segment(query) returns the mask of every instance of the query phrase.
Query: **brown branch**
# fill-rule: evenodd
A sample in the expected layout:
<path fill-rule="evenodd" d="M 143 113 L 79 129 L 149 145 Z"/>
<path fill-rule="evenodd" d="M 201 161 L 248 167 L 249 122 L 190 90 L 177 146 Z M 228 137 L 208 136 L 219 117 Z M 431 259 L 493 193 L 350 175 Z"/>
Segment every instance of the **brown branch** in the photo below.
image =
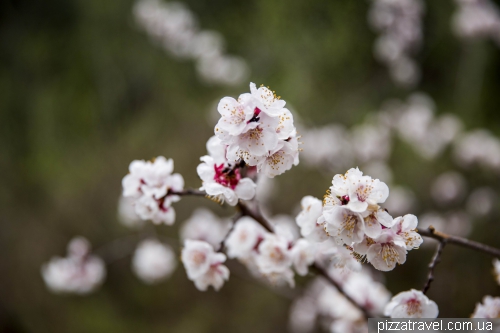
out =
<path fill-rule="evenodd" d="M 477 251 L 486 253 L 495 257 L 500 258 L 500 249 L 495 248 L 481 243 L 464 238 L 456 236 L 449 235 L 438 231 L 434 229 L 431 225 L 428 229 L 424 230 L 417 230 L 420 235 L 427 237 L 433 238 L 441 242 L 445 240 L 449 243 L 472 249 Z"/>
<path fill-rule="evenodd" d="M 444 239 L 439 242 L 439 243 L 436 249 L 436 251 L 429 265 L 429 269 L 428 278 L 422 290 L 424 294 L 429 290 L 430 286 L 434 279 L 434 270 L 438 263 L 440 262 L 441 258 L 442 252 L 448 240 Z"/>
<path fill-rule="evenodd" d="M 250 209 L 247 204 L 243 203 L 241 200 L 238 203 L 238 207 L 242 215 L 251 217 L 260 224 L 267 230 L 272 233 L 274 233 L 274 228 L 272 224 L 265 219 L 259 209 L 254 210 L 256 211 Z"/>
<path fill-rule="evenodd" d="M 356 302 L 351 296 L 344 292 L 344 291 L 338 282 L 333 279 L 323 267 L 316 262 L 311 266 L 319 275 L 323 276 L 323 277 L 332 285 L 351 303 L 362 312 L 365 319 L 369 319 L 370 315 L 367 309 L 361 305 Z"/>
<path fill-rule="evenodd" d="M 179 192 L 173 191 L 168 191 L 167 195 L 173 195 L 186 196 L 186 195 L 201 196 L 205 197 L 207 196 L 206 192 L 194 189 L 186 189 L 184 190 Z"/>
<path fill-rule="evenodd" d="M 317 263 L 316 263 L 311 266 L 318 274 L 322 276 L 334 286 L 344 297 L 363 313 L 365 319 L 368 319 L 370 316 L 367 310 L 363 306 L 359 304 L 349 296 L 335 280 L 331 278 L 327 271 L 323 268 Z M 256 210 L 251 210 L 248 205 L 239 200 L 238 206 L 242 214 L 251 217 L 255 220 L 270 232 L 274 232 L 274 229 L 271 223 L 264 218 L 257 205 Z"/>

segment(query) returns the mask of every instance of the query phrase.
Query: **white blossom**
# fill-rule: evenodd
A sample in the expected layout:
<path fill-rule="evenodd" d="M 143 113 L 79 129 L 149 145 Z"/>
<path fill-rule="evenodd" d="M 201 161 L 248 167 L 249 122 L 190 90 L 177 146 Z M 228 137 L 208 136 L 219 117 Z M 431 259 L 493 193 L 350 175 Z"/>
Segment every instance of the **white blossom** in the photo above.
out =
<path fill-rule="evenodd" d="M 256 262 L 259 269 L 264 275 L 279 274 L 289 270 L 292 263 L 292 256 L 289 250 L 290 243 L 285 239 L 274 234 L 269 234 L 269 233 L 264 236 L 264 240 L 258 245 L 258 255 L 256 258 Z"/>
<path fill-rule="evenodd" d="M 236 99 L 229 97 L 224 97 L 217 106 L 221 117 L 214 130 L 216 136 L 220 139 L 222 144 L 227 146 L 226 157 L 228 163 L 237 165 L 243 161 L 246 165 L 257 168 L 257 172 L 272 178 L 283 173 L 299 163 L 299 143 L 291 112 L 284 107 L 286 103 L 265 87 L 256 88 L 255 84 L 251 82 L 250 87 L 251 92 L 242 94 Z"/>
<path fill-rule="evenodd" d="M 403 238 L 398 235 L 391 229 L 383 229 L 380 235 L 374 239 L 370 239 L 366 238 L 368 247 L 366 251 L 366 259 L 377 269 L 383 271 L 388 271 L 393 270 L 396 264 L 403 264 L 406 260 L 406 256 L 407 252 L 406 248 L 406 244 Z M 355 246 L 355 251 L 365 254 L 359 249 L 361 248 Z"/>
<path fill-rule="evenodd" d="M 172 174 L 173 170 L 173 160 L 160 156 L 152 161 L 134 160 L 129 167 L 129 174 L 124 177 L 122 181 L 123 189 L 123 196 L 131 198 L 134 200 L 132 204 L 135 206 L 135 211 L 140 218 L 144 220 L 152 220 L 155 224 L 164 223 L 170 225 L 174 223 L 175 219 L 175 212 L 171 204 L 180 200 L 179 196 L 170 192 L 179 192 L 183 190 L 184 184 L 183 177 L 179 174 Z"/>
<path fill-rule="evenodd" d="M 181 228 L 180 233 L 182 241 L 187 239 L 204 241 L 212 245 L 215 250 L 219 249 L 231 226 L 231 222 L 229 220 L 220 218 L 214 214 L 209 210 L 205 208 L 198 208 L 193 213 L 189 219 L 184 222 Z"/>
<path fill-rule="evenodd" d="M 300 227 L 300 231 L 301 235 L 310 241 L 315 242 L 319 242 L 324 241 L 329 238 L 326 232 L 325 232 L 322 224 L 318 223 L 318 219 L 322 216 L 323 209 L 322 205 L 322 201 L 318 199 L 311 196 L 305 196 L 301 201 L 302 211 L 297 215 L 296 220 L 297 225 Z"/>
<path fill-rule="evenodd" d="M 194 282 L 198 290 L 205 291 L 210 286 L 214 287 L 215 290 L 219 290 L 223 286 L 224 282 L 229 279 L 229 271 L 227 267 L 221 264 L 226 260 L 226 255 L 214 251 L 213 247 L 207 242 L 195 240 L 186 240 L 181 255 L 181 259 L 185 267 L 188 278 Z"/>
<path fill-rule="evenodd" d="M 485 296 L 483 299 L 483 303 L 477 303 L 474 312 L 471 316 L 473 318 L 485 318 L 492 319 L 500 317 L 500 297 Z"/>
<path fill-rule="evenodd" d="M 64 258 L 58 257 L 54 257 L 47 263 L 42 266 L 42 276 L 48 288 L 54 292 L 59 293 L 66 293 L 87 294 L 93 291 L 102 284 L 106 275 L 105 263 L 98 257 L 90 254 L 90 245 L 87 240 L 81 237 L 76 237 L 68 244 L 68 256 Z"/>
<path fill-rule="evenodd" d="M 225 163 L 217 165 L 213 158 L 209 155 L 201 157 L 202 163 L 197 168 L 198 174 L 202 181 L 202 186 L 199 190 L 204 190 L 207 194 L 227 203 L 232 206 L 236 206 L 238 199 L 247 200 L 252 199 L 255 195 L 255 191 L 256 185 L 250 178 L 242 177 L 238 168 Z"/>
<path fill-rule="evenodd" d="M 118 218 L 119 222 L 125 226 L 132 228 L 139 228 L 143 226 L 144 222 L 137 214 L 135 210 L 135 206 L 134 205 L 135 199 L 131 197 L 120 196 L 118 204 Z"/>
<path fill-rule="evenodd" d="M 263 227 L 250 217 L 244 216 L 237 221 L 233 229 L 225 241 L 225 245 L 227 248 L 227 253 L 229 258 L 246 258 L 254 251 L 255 251 L 260 243 L 264 238 L 266 231 Z"/>
<path fill-rule="evenodd" d="M 167 245 L 153 239 L 147 239 L 138 244 L 132 259 L 132 267 L 136 275 L 145 282 L 151 284 L 159 282 L 169 277 L 175 269 L 177 264 L 175 259 L 175 255 L 172 249 Z"/>
<path fill-rule="evenodd" d="M 392 229 L 395 233 L 403 239 L 406 245 L 406 250 L 411 250 L 417 248 L 422 244 L 423 240 L 416 230 L 418 223 L 417 217 L 411 214 L 404 215 L 406 216 L 394 218 L 394 225 Z"/>
<path fill-rule="evenodd" d="M 345 207 L 354 212 L 363 212 L 367 209 L 369 205 L 376 205 L 385 202 L 389 194 L 389 190 L 386 184 L 377 179 L 373 179 L 368 176 L 363 176 L 363 173 L 357 168 L 352 168 L 345 173 L 345 175 L 338 174 L 333 178 L 332 185 L 330 188 L 332 194 L 340 197 L 347 202 Z"/>
<path fill-rule="evenodd" d="M 308 242 L 307 240 L 303 239 L 298 239 L 291 249 L 292 262 L 295 270 L 299 275 L 304 276 L 308 273 L 308 267 L 314 263 L 315 257 L 315 253 L 313 245 Z"/>
<path fill-rule="evenodd" d="M 438 307 L 436 303 L 428 298 L 420 291 L 413 289 L 409 291 L 402 292 L 394 296 L 385 308 L 384 314 L 392 318 L 436 318 L 438 314 Z"/>
<path fill-rule="evenodd" d="M 368 275 L 364 273 L 352 273 L 344 284 L 343 287 L 345 292 L 350 296 L 360 305 L 366 309 L 371 315 L 378 316 L 382 315 L 385 307 L 389 301 L 391 297 L 390 293 L 383 284 L 375 281 Z"/>
<path fill-rule="evenodd" d="M 220 33 L 213 31 L 199 29 L 196 17 L 186 6 L 178 2 L 161 2 L 157 0 L 139 0 L 134 7 L 134 15 L 139 26 L 144 29 L 158 46 L 162 47 L 169 53 L 179 58 L 186 59 L 191 59 L 195 61 L 198 74 L 203 81 L 211 84 L 238 85 L 249 76 L 249 68 L 245 61 L 239 57 L 229 55 L 224 52 L 224 39 Z"/>
<path fill-rule="evenodd" d="M 466 182 L 464 178 L 460 173 L 453 171 L 447 171 L 436 178 L 433 183 L 431 187 L 431 194 L 434 200 L 439 204 L 444 205 L 456 202 L 463 198 L 466 188 Z"/>

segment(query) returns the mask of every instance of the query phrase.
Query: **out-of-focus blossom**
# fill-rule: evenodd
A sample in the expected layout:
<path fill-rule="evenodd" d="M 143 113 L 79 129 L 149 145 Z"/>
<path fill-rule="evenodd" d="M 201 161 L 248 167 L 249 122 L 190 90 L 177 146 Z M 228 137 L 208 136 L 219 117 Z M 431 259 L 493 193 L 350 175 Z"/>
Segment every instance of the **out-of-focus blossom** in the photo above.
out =
<path fill-rule="evenodd" d="M 313 245 L 308 242 L 307 240 L 303 239 L 299 239 L 293 246 L 291 253 L 293 265 L 296 271 L 299 275 L 304 276 L 308 273 L 308 267 L 314 263 L 315 257 L 315 253 Z"/>
<path fill-rule="evenodd" d="M 316 167 L 321 166 L 330 170 L 344 170 L 350 166 L 354 160 L 354 154 L 349 137 L 349 133 L 343 126 L 336 125 L 328 125 L 323 127 L 305 130 L 303 135 L 306 139 L 302 146 L 303 150 L 302 155 L 306 164 Z"/>
<path fill-rule="evenodd" d="M 436 303 L 430 299 L 420 291 L 413 289 L 409 291 L 402 292 L 394 296 L 385 308 L 384 314 L 392 318 L 436 318 L 439 312 Z"/>
<path fill-rule="evenodd" d="M 465 193 L 466 187 L 466 182 L 463 176 L 459 173 L 455 171 L 447 171 L 436 178 L 433 183 L 431 187 L 431 194 L 433 199 L 439 204 L 444 205 L 457 202 L 462 199 Z"/>
<path fill-rule="evenodd" d="M 272 282 L 280 284 L 281 281 L 286 282 L 291 286 L 294 286 L 293 273 L 291 270 L 292 260 L 292 253 L 289 249 L 289 244 L 287 240 L 282 237 L 277 236 L 273 234 L 266 234 L 263 240 L 258 247 L 258 255 L 256 258 L 256 263 L 259 270 L 262 274 L 269 278 Z"/>
<path fill-rule="evenodd" d="M 385 307 L 391 298 L 391 293 L 387 290 L 383 284 L 375 281 L 368 275 L 364 273 L 352 273 L 345 283 L 343 285 L 344 291 L 356 301 L 360 305 L 366 309 L 372 316 L 382 316 Z"/>
<path fill-rule="evenodd" d="M 132 260 L 132 267 L 136 275 L 143 281 L 149 284 L 157 283 L 169 277 L 175 269 L 177 265 L 174 252 L 170 247 L 154 239 L 148 239 L 141 242 L 137 247 Z"/>
<path fill-rule="evenodd" d="M 170 2 L 166 3 L 155 0 L 139 0 L 134 7 L 134 14 L 137 22 L 150 36 L 156 44 L 175 56 L 181 58 L 192 59 L 196 61 L 196 68 L 201 79 L 210 84 L 235 85 L 241 84 L 249 75 L 249 67 L 242 58 L 225 54 L 224 49 L 225 40 L 218 32 L 199 29 L 196 18 L 186 6 L 178 2 Z"/>
<path fill-rule="evenodd" d="M 134 198 L 121 196 L 118 203 L 118 219 L 124 226 L 132 228 L 139 228 L 143 226 L 145 222 L 137 214 L 135 210 L 134 202 L 135 202 Z"/>
<path fill-rule="evenodd" d="M 42 276 L 48 288 L 52 291 L 58 293 L 64 293 L 87 294 L 93 291 L 102 284 L 106 275 L 105 265 L 102 259 L 96 256 L 90 254 L 90 244 L 84 237 L 76 237 L 68 244 L 68 256 L 64 258 L 59 257 L 55 257 L 42 266 Z"/>
<path fill-rule="evenodd" d="M 391 169 L 387 163 L 384 161 L 373 160 L 363 165 L 363 169 L 365 173 L 370 175 L 374 178 L 380 179 L 382 181 L 386 183 L 391 183 L 393 178 L 393 174 Z M 387 201 L 383 204 L 386 205 Z"/>
<path fill-rule="evenodd" d="M 254 220 L 252 218 L 244 216 L 237 221 L 233 229 L 225 241 L 225 245 L 227 248 L 228 258 L 243 258 L 249 256 L 253 250 L 255 250 L 263 239 L 266 232 L 264 228 Z"/>
<path fill-rule="evenodd" d="M 500 317 L 500 297 L 485 296 L 483 299 L 483 304 L 479 303 L 477 304 L 473 314 L 470 316 L 473 318 L 483 318 L 492 319 Z"/>
<path fill-rule="evenodd" d="M 389 129 L 379 126 L 365 124 L 356 126 L 352 130 L 352 135 L 351 139 L 353 148 L 358 160 L 363 163 L 372 160 L 386 160 L 390 154 L 391 150 L 391 139 Z"/>
<path fill-rule="evenodd" d="M 300 232 L 302 236 L 311 241 L 316 242 L 320 242 L 328 239 L 328 236 L 324 229 L 324 226 L 320 223 L 318 223 L 318 219 L 322 216 L 323 209 L 322 205 L 322 201 L 318 199 L 311 196 L 306 196 L 301 200 L 301 204 L 302 210 L 296 218 L 296 223 L 300 228 Z"/>
<path fill-rule="evenodd" d="M 194 282 L 197 289 L 201 291 L 206 291 L 209 286 L 212 286 L 215 290 L 219 290 L 223 286 L 224 282 L 229 279 L 229 271 L 227 267 L 222 264 L 226 260 L 226 256 L 222 253 L 215 252 L 212 246 L 206 242 L 194 240 L 186 240 L 181 254 L 181 258 L 187 273 L 188 278 Z"/>
<path fill-rule="evenodd" d="M 427 212 L 421 215 L 420 221 L 421 228 L 427 228 L 432 225 L 437 230 L 456 235 L 464 237 L 467 236 L 471 229 L 471 221 L 468 215 L 465 211 L 461 210 L 454 211 L 450 211 L 444 214 L 442 214 L 435 212 Z"/>
<path fill-rule="evenodd" d="M 453 18 L 452 25 L 454 31 L 459 37 L 468 39 L 481 38 L 489 38 L 498 44 L 500 41 L 500 14 L 497 6 L 492 2 L 488 0 L 456 0 L 458 8 Z"/>
<path fill-rule="evenodd" d="M 214 247 L 214 250 L 218 250 L 229 231 L 231 227 L 231 222 L 227 219 L 221 219 L 206 208 L 198 208 L 193 213 L 190 218 L 183 223 L 180 232 L 181 238 L 183 241 L 188 239 L 204 241 L 210 244 Z"/>
<path fill-rule="evenodd" d="M 482 187 L 472 191 L 467 200 L 466 207 L 468 213 L 474 216 L 483 217 L 489 214 L 494 208 L 497 195 L 495 191 L 489 187 Z"/>
<path fill-rule="evenodd" d="M 421 20 L 424 10 L 424 4 L 418 0 L 403 0 L 399 1 L 387 0 L 373 0 L 369 15 L 369 22 L 375 31 L 381 34 L 374 44 L 374 52 L 377 59 L 388 66 L 391 77 L 397 84 L 410 87 L 415 85 L 420 80 L 420 70 L 411 56 L 419 50 L 422 39 L 422 25 Z"/>
<path fill-rule="evenodd" d="M 416 201 L 415 195 L 410 189 L 400 186 L 392 186 L 391 189 L 391 194 L 388 198 L 384 204 L 384 208 L 387 209 L 390 214 L 394 216 L 400 216 L 409 213 L 414 207 L 415 209 Z"/>
<path fill-rule="evenodd" d="M 454 151 L 455 159 L 461 166 L 466 167 L 475 164 L 494 170 L 500 170 L 500 140 L 494 136 L 488 131 L 484 129 L 476 129 L 478 130 L 471 131 L 459 136 L 455 143 Z"/>
<path fill-rule="evenodd" d="M 317 312 L 315 300 L 310 297 L 300 297 L 295 299 L 290 309 L 289 320 L 289 328 L 290 332 L 297 333 L 307 333 L 313 331 L 316 321 Z"/>

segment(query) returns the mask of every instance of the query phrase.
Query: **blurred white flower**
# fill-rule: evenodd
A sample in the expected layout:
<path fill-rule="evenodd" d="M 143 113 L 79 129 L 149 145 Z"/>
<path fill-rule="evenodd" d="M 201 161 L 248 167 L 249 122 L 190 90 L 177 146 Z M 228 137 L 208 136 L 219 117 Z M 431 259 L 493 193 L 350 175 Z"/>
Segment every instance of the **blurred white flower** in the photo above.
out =
<path fill-rule="evenodd" d="M 415 195 L 410 189 L 400 186 L 395 186 L 391 187 L 391 194 L 388 198 L 384 204 L 384 208 L 388 209 L 388 212 L 394 216 L 400 216 L 409 213 L 414 207 L 415 209 L 416 201 Z"/>
<path fill-rule="evenodd" d="M 134 203 L 135 203 L 135 199 L 131 197 L 120 196 L 118 204 L 118 219 L 120 223 L 127 227 L 132 228 L 139 228 L 144 225 L 144 221 L 136 214 Z"/>
<path fill-rule="evenodd" d="M 188 278 L 194 282 L 197 289 L 201 291 L 206 291 L 209 286 L 212 286 L 215 290 L 219 290 L 223 286 L 224 282 L 229 279 L 229 271 L 227 267 L 221 264 L 226 261 L 226 256 L 221 253 L 215 252 L 212 246 L 206 242 L 194 240 L 186 240 L 181 254 L 181 258 L 187 273 Z"/>
<path fill-rule="evenodd" d="M 394 296 L 385 308 L 384 314 L 392 318 L 436 318 L 439 312 L 437 305 L 435 302 L 429 299 L 420 291 L 413 289 L 409 291 L 402 292 Z"/>
<path fill-rule="evenodd" d="M 466 208 L 468 213 L 474 216 L 483 217 L 489 214 L 494 208 L 497 197 L 497 195 L 495 191 L 489 187 L 483 187 L 473 190 L 467 199 Z"/>
<path fill-rule="evenodd" d="M 54 257 L 47 263 L 42 266 L 42 276 L 48 288 L 52 291 L 58 293 L 64 293 L 87 294 L 93 291 L 102 284 L 106 275 L 105 263 L 98 257 L 90 254 L 90 244 L 84 237 L 76 237 L 68 244 L 68 256 L 64 258 L 58 257 Z"/>
<path fill-rule="evenodd" d="M 197 208 L 193 213 L 190 218 L 183 223 L 180 231 L 181 239 L 184 241 L 188 239 L 204 241 L 212 245 L 215 250 L 219 250 L 223 242 L 231 227 L 231 222 L 227 219 L 221 219 L 209 210 L 205 208 Z"/>
<path fill-rule="evenodd" d="M 173 250 L 168 246 L 154 239 L 147 239 L 138 244 L 132 259 L 132 268 L 136 275 L 143 281 L 149 284 L 157 283 L 169 277 L 175 269 L 177 264 Z"/>
<path fill-rule="evenodd" d="M 249 68 L 245 61 L 241 58 L 224 54 L 224 46 L 225 42 L 223 36 L 218 32 L 198 29 L 197 20 L 191 11 L 183 3 L 173 2 L 164 3 L 157 0 L 139 0 L 134 7 L 134 15 L 138 24 L 152 37 L 153 41 L 175 56 L 181 58 L 192 59 L 196 61 L 196 68 L 201 79 L 207 83 L 227 85 L 239 85 L 249 76 Z"/>
<path fill-rule="evenodd" d="M 477 304 L 473 314 L 472 313 L 471 318 L 485 318 L 492 319 L 500 317 L 500 297 L 485 296 L 483 299 L 483 304 L 479 303 Z"/>
<path fill-rule="evenodd" d="M 237 221 L 233 229 L 225 241 L 225 245 L 227 248 L 227 253 L 229 258 L 247 258 L 252 252 L 256 250 L 259 244 L 264 238 L 266 231 L 263 227 L 250 217 L 244 216 Z"/>
<path fill-rule="evenodd" d="M 431 193 L 432 197 L 438 204 L 443 205 L 457 202 L 462 199 L 465 193 L 466 189 L 466 182 L 464 177 L 459 173 L 455 171 L 448 171 L 443 173 L 436 178 L 431 186 Z"/>
<path fill-rule="evenodd" d="M 308 242 L 307 240 L 303 239 L 299 239 L 293 246 L 291 250 L 292 261 L 294 266 L 295 270 L 299 275 L 304 276 L 308 273 L 308 267 L 314 263 L 315 257 L 315 253 L 313 245 Z"/>

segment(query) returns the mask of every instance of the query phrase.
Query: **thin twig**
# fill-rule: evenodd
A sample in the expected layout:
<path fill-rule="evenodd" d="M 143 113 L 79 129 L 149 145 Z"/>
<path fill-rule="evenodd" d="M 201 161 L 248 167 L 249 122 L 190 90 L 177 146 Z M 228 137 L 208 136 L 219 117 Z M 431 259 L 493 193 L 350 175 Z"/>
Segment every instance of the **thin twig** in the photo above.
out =
<path fill-rule="evenodd" d="M 246 204 L 241 201 L 238 202 L 238 207 L 241 212 L 242 215 L 250 216 L 251 217 L 264 227 L 264 228 L 270 232 L 274 233 L 274 228 L 272 224 L 264 218 L 262 214 L 259 209 L 253 210 L 250 209 L 247 204 Z"/>
<path fill-rule="evenodd" d="M 495 248 L 481 243 L 464 238 L 456 236 L 449 235 L 438 231 L 434 229 L 431 225 L 428 229 L 424 230 L 417 230 L 420 235 L 427 237 L 433 238 L 439 241 L 445 240 L 449 243 L 472 249 L 478 251 L 486 253 L 495 257 L 500 258 L 500 249 Z"/>
<path fill-rule="evenodd" d="M 361 311 L 366 319 L 370 318 L 367 310 L 363 306 L 359 304 L 348 295 L 344 291 L 340 285 L 336 281 L 331 278 L 326 270 L 316 263 L 312 267 L 317 273 L 325 278 L 347 299 L 356 307 Z M 270 232 L 274 232 L 272 224 L 264 218 L 257 205 L 256 210 L 251 210 L 246 204 L 240 201 L 238 205 L 242 214 L 251 217 L 259 223 Z"/>
<path fill-rule="evenodd" d="M 173 195 L 186 196 L 186 195 L 201 196 L 205 197 L 207 196 L 206 192 L 194 189 L 185 189 L 185 190 L 178 192 L 174 191 L 170 191 L 169 190 L 168 195 Z"/>
<path fill-rule="evenodd" d="M 367 309 L 361 305 L 356 302 L 351 296 L 344 292 L 344 291 L 338 282 L 333 279 L 323 267 L 316 262 L 311 266 L 319 275 L 321 275 L 340 292 L 345 298 L 362 312 L 365 319 L 369 319 L 370 315 Z"/>
<path fill-rule="evenodd" d="M 430 286 L 434 279 L 434 270 L 438 263 L 440 262 L 441 258 L 442 252 L 448 240 L 444 239 L 439 242 L 439 243 L 436 249 L 436 251 L 429 265 L 429 269 L 428 278 L 422 290 L 424 294 L 427 292 L 430 287 Z"/>

